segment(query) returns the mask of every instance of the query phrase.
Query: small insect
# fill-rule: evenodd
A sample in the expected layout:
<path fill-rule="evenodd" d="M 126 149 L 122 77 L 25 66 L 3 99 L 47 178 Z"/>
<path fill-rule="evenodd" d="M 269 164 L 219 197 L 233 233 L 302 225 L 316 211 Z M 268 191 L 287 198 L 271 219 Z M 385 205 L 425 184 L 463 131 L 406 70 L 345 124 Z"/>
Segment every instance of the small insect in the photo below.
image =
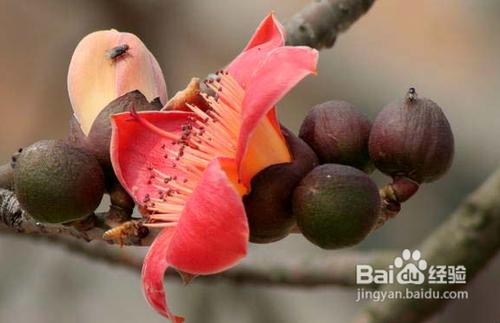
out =
<path fill-rule="evenodd" d="M 107 51 L 107 55 L 109 59 L 113 59 L 113 60 L 125 54 L 130 48 L 128 44 L 121 44 Z"/>
<path fill-rule="evenodd" d="M 132 220 L 133 221 L 128 221 L 121 224 L 105 232 L 103 236 L 104 239 L 118 244 L 122 246 L 126 244 L 126 242 L 138 243 L 142 239 L 148 235 L 149 231 L 147 227 L 143 226 L 141 222 Z"/>
<path fill-rule="evenodd" d="M 416 100 L 417 96 L 415 88 L 411 87 L 412 88 L 409 88 L 407 96 L 408 100 L 412 101 Z"/>

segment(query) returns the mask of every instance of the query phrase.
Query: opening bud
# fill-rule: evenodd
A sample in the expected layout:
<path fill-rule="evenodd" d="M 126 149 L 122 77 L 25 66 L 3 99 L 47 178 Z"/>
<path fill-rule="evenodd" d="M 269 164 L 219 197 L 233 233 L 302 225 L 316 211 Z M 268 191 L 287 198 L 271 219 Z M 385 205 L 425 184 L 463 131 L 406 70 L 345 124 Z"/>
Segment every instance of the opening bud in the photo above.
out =
<path fill-rule="evenodd" d="M 96 118 L 102 110 L 107 105 L 113 100 L 128 92 L 135 90 L 140 90 L 150 102 L 159 96 L 162 105 L 166 103 L 167 95 L 166 86 L 160 66 L 152 54 L 138 37 L 130 33 L 119 32 L 115 30 L 107 30 L 92 33 L 83 38 L 75 49 L 69 66 L 68 77 L 68 90 L 75 117 L 79 124 L 84 135 L 88 135 Z"/>

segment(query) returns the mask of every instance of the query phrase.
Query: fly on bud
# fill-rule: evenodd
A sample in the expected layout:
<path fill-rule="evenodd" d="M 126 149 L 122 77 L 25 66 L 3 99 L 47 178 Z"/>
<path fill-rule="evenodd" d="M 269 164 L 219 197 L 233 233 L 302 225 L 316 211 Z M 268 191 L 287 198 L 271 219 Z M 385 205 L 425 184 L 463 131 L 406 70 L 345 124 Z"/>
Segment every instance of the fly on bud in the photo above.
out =
<path fill-rule="evenodd" d="M 371 126 L 370 120 L 351 104 L 347 102 L 334 100 L 317 105 L 312 108 L 303 122 L 301 126 L 299 136 L 312 147 L 318 156 L 321 163 L 335 163 L 353 166 L 366 172 L 370 172 L 374 169 L 369 159 L 368 146 L 368 142 Z"/>
<path fill-rule="evenodd" d="M 22 150 L 17 157 L 14 167 L 15 192 L 22 208 L 38 221 L 49 223 L 64 223 L 76 220 L 91 214 L 99 204 L 104 192 L 104 177 L 101 167 L 95 158 L 83 150 L 58 140 L 45 140 L 36 143 Z"/>
<path fill-rule="evenodd" d="M 407 177 L 419 183 L 435 181 L 445 173 L 451 165 L 454 153 L 454 137 L 449 123 L 441 108 L 430 99 L 418 97 L 415 89 L 411 88 L 408 92 L 406 98 L 399 102 L 389 104 L 380 112 L 373 124 L 369 141 L 369 153 L 376 167 L 384 173 L 393 177 Z"/>
<path fill-rule="evenodd" d="M 325 249 L 335 249 L 354 245 L 363 240 L 372 229 L 377 221 L 380 208 L 380 199 L 377 186 L 370 177 L 360 170 L 349 166 L 334 164 L 324 164 L 313 169 L 301 182 L 294 192 L 293 199 L 293 212 L 297 219 L 297 223 L 304 236 L 315 245 Z"/>
<path fill-rule="evenodd" d="M 76 48 L 70 63 L 68 74 L 68 90 L 75 117 L 84 135 L 88 136 L 96 119 L 104 108 L 113 100 L 131 91 L 138 90 L 150 101 L 159 98 L 162 104 L 166 104 L 167 94 L 165 81 L 160 67 L 157 61 L 141 40 L 136 36 L 130 33 L 119 32 L 115 30 L 96 31 L 83 38 Z"/>
<path fill-rule="evenodd" d="M 128 44 L 121 44 L 123 45 L 119 45 L 109 50 L 108 53 L 107 53 L 110 59 L 115 59 L 124 55 L 129 49 L 130 48 Z"/>
<path fill-rule="evenodd" d="M 132 34 L 119 32 L 114 30 L 93 32 L 82 39 L 75 50 L 68 70 L 68 91 L 74 114 L 71 121 L 70 142 L 91 152 L 105 169 L 107 177 L 113 176 L 109 153 L 111 130 L 110 116 L 114 114 L 128 111 L 132 108 L 138 111 L 153 110 L 160 110 L 167 100 L 167 94 L 166 87 L 160 66 L 154 57 L 138 37 Z"/>

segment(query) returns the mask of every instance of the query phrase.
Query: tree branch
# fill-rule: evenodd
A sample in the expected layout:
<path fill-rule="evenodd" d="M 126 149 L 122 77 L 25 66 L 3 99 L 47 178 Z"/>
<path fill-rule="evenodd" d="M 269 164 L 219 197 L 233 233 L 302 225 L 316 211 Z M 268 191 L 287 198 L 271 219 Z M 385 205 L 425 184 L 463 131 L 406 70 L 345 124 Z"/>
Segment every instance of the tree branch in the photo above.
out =
<path fill-rule="evenodd" d="M 58 225 L 54 225 L 39 223 L 29 216 L 26 212 L 22 210 L 14 193 L 8 190 L 0 189 L 0 224 L 4 226 L 4 231 L 9 229 L 18 233 L 46 235 L 62 235 L 69 236 L 87 241 L 102 239 L 103 229 L 95 227 L 88 231 L 84 232 L 77 231 L 72 226 Z"/>
<path fill-rule="evenodd" d="M 334 285 L 347 287 L 355 285 L 355 265 L 361 263 L 370 264 L 377 268 L 383 268 L 393 260 L 397 252 L 391 251 L 376 251 L 370 252 L 340 251 L 327 258 L 320 258 L 284 259 L 274 258 L 270 261 L 260 262 L 245 262 L 232 269 L 216 275 L 200 276 L 195 280 L 207 283 L 226 281 L 237 284 L 298 287 L 317 287 Z M 141 258 L 116 247 L 99 242 L 88 244 L 65 236 L 32 234 L 30 238 L 47 242 L 64 248 L 70 252 L 92 260 L 128 269 L 139 274 L 143 263 Z M 169 269 L 166 275 L 172 278 L 181 279 L 180 275 L 173 269 Z M 0 234 L 18 236 L 13 232 L 0 227 Z M 372 289 L 378 286 L 372 284 Z"/>
<path fill-rule="evenodd" d="M 5 165 L 0 165 L 0 188 L 9 189 L 7 190 L 12 190 L 14 185 L 13 180 L 13 170 L 10 164 L 3 164 Z"/>
<path fill-rule="evenodd" d="M 38 222 L 34 219 L 22 209 L 16 197 L 14 192 L 0 188 L 0 224 L 3 228 L 3 231 L 10 230 L 18 233 L 51 236 L 59 235 L 76 238 L 89 242 L 95 240 L 105 241 L 108 243 L 118 243 L 122 245 L 150 245 L 153 235 L 150 234 L 146 236 L 136 234 L 132 232 L 115 240 L 106 240 L 104 234 L 111 228 L 105 223 L 108 213 L 97 214 L 93 214 L 81 221 L 75 222 L 70 225 L 60 224 L 47 224 Z M 126 227 L 129 231 L 135 229 L 131 226 L 136 222 L 130 221 L 123 224 L 133 224 Z"/>
<path fill-rule="evenodd" d="M 493 175 L 464 201 L 455 212 L 418 247 L 424 257 L 430 264 L 449 265 L 464 265 L 467 270 L 467 283 L 494 257 L 500 248 L 500 168 Z M 359 316 L 357 322 L 372 323 L 411 322 L 420 322 L 440 310 L 448 300 L 444 299 L 389 299 L 382 303 L 378 302 L 371 302 Z M 382 290 L 403 290 L 408 287 L 413 290 L 431 287 L 436 291 L 456 290 L 465 287 L 464 285 L 435 284 L 431 285 L 409 285 L 393 287 L 387 284 Z"/>
<path fill-rule="evenodd" d="M 334 44 L 337 37 L 340 33 L 345 31 L 356 21 L 370 9 L 375 0 L 319 0 L 311 3 L 291 18 L 286 25 L 287 35 L 287 45 L 306 45 L 318 49 L 327 48 L 331 48 Z"/>
<path fill-rule="evenodd" d="M 394 258 L 397 252 L 389 251 L 359 252 L 350 251 L 339 251 L 328 257 L 312 257 L 285 259 L 279 257 L 269 260 L 240 265 L 233 270 L 227 272 L 232 279 L 243 283 L 259 284 L 268 286 L 277 285 L 284 285 L 298 287 L 318 287 L 332 285 L 348 287 L 356 286 L 356 281 L 355 272 L 356 264 L 369 264 L 376 268 L 386 267 Z M 376 283 L 367 287 L 370 288 L 377 288 Z"/>

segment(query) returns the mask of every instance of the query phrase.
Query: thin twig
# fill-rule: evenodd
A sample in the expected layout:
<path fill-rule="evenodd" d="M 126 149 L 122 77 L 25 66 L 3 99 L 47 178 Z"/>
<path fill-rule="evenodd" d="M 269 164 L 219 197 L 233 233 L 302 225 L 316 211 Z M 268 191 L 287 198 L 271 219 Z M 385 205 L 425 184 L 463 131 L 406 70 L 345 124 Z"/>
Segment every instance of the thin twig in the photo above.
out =
<path fill-rule="evenodd" d="M 345 31 L 356 21 L 370 9 L 375 0 L 319 0 L 311 3 L 291 18 L 286 25 L 287 33 L 287 44 L 292 45 L 305 45 L 319 49 L 326 48 L 331 48 L 334 44 L 337 37 L 340 33 Z"/>

